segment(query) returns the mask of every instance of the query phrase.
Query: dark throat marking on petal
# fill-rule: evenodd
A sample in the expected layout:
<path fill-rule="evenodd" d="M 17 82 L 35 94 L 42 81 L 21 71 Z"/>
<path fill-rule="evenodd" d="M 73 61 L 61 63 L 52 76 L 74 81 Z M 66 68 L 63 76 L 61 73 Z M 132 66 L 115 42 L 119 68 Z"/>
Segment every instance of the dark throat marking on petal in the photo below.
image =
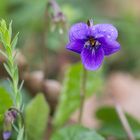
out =
<path fill-rule="evenodd" d="M 93 37 L 89 37 L 87 41 L 86 41 L 84 46 L 87 48 L 92 50 L 93 49 L 97 49 L 100 45 L 99 41 L 95 40 Z"/>
<path fill-rule="evenodd" d="M 96 42 L 91 36 L 89 39 L 90 46 L 91 45 L 93 48 L 95 46 Z"/>
<path fill-rule="evenodd" d="M 88 36 L 86 42 L 85 41 L 84 47 L 91 51 L 92 53 L 92 55 L 96 53 L 94 52 L 100 47 L 101 43 L 96 39 L 92 36 Z M 93 20 L 91 19 L 90 18 L 87 22 L 87 24 L 89 28 L 93 26 Z"/>

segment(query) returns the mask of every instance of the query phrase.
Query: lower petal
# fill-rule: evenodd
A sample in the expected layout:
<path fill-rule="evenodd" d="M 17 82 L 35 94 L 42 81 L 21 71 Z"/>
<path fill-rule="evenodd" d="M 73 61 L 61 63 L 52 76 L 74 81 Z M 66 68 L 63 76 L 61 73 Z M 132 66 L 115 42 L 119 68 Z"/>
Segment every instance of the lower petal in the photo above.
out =
<path fill-rule="evenodd" d="M 84 42 L 82 41 L 72 41 L 74 42 L 70 42 L 66 47 L 68 49 L 77 53 L 81 53 L 82 50 L 84 46 Z"/>
<path fill-rule="evenodd" d="M 95 70 L 99 69 L 103 61 L 104 57 L 104 52 L 102 48 L 101 47 L 96 50 L 92 49 L 92 50 L 88 48 L 84 48 L 81 53 L 81 59 L 84 66 L 87 70 Z"/>

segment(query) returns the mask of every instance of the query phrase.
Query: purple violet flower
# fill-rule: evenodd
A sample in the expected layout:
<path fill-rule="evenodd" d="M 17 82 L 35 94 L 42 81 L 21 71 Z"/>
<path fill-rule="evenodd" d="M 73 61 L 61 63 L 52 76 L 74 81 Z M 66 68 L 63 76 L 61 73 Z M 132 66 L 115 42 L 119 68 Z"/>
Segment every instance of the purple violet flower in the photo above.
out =
<path fill-rule="evenodd" d="M 11 131 L 5 131 L 3 134 L 3 136 L 4 140 L 8 140 L 11 136 Z"/>
<path fill-rule="evenodd" d="M 101 24 L 93 25 L 93 23 L 91 19 L 87 24 L 83 23 L 79 23 L 75 24 L 70 28 L 69 35 L 69 44 L 67 44 L 66 48 L 70 50 L 80 54 L 81 55 L 81 59 L 84 66 L 87 70 L 97 70 L 101 65 L 104 59 L 104 56 L 108 56 L 120 50 L 120 45 L 116 40 L 118 36 L 118 32 L 116 28 L 113 25 L 109 24 Z"/>

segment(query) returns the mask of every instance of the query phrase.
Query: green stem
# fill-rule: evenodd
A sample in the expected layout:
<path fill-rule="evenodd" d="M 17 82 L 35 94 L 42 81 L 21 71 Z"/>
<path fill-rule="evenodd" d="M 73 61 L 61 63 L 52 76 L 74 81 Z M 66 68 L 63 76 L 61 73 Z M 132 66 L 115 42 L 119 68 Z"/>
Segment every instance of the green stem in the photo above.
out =
<path fill-rule="evenodd" d="M 21 118 L 22 114 L 21 109 L 22 101 L 22 97 L 20 93 L 21 87 L 19 84 L 19 76 L 18 67 L 15 61 L 15 55 L 14 53 L 18 38 L 18 34 L 15 36 L 13 40 L 12 39 L 12 21 L 9 25 L 9 27 L 7 27 L 6 22 L 3 20 L 1 20 L 0 23 L 0 40 L 3 44 L 5 49 L 3 53 L 3 51 L 0 51 L 0 53 L 6 57 L 7 58 L 7 62 L 4 64 L 5 68 L 8 73 L 10 77 L 10 81 L 11 87 L 13 91 L 11 94 L 12 94 L 13 103 L 14 105 L 13 109 L 14 109 L 18 112 L 18 116 L 19 118 L 17 123 L 18 127 L 18 131 L 20 132 L 24 126 L 23 118 L 22 120 Z"/>
<path fill-rule="evenodd" d="M 19 98 L 20 94 L 19 96 L 20 93 L 18 91 L 18 83 L 19 79 L 15 78 L 15 75 L 19 75 L 19 73 L 15 71 L 15 69 L 17 66 L 14 61 L 13 54 L 12 53 L 12 49 L 10 49 L 10 52 L 8 57 L 8 61 L 10 65 L 9 66 L 11 74 L 10 76 L 11 76 L 12 87 L 13 89 L 15 100 L 15 107 L 20 110 L 20 102 Z"/>
<path fill-rule="evenodd" d="M 84 104 L 86 97 L 86 85 L 87 75 L 87 71 L 83 66 L 83 73 L 81 83 L 81 91 L 80 95 L 81 99 L 80 105 L 80 109 L 78 121 L 80 123 L 82 123 L 82 118 L 83 114 Z"/>
<path fill-rule="evenodd" d="M 135 140 L 135 137 L 132 130 L 130 125 L 127 119 L 127 117 L 126 117 L 124 112 L 123 111 L 122 107 L 114 100 L 115 106 L 115 108 L 120 120 L 125 131 L 129 140 Z"/>

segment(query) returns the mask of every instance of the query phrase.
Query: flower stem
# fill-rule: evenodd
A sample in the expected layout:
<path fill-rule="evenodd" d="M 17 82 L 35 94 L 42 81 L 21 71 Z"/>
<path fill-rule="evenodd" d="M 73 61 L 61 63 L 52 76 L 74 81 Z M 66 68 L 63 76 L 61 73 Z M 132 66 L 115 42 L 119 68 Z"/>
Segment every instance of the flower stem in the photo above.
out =
<path fill-rule="evenodd" d="M 80 95 L 81 99 L 80 102 L 81 100 L 80 104 L 80 108 L 78 122 L 81 123 L 82 123 L 82 118 L 83 114 L 84 104 L 86 97 L 86 87 L 87 75 L 87 71 L 83 66 L 83 70 L 81 84 L 81 89 L 80 93 L 81 91 Z"/>
<path fill-rule="evenodd" d="M 119 117 L 123 127 L 126 133 L 129 140 L 135 140 L 135 138 L 131 128 L 125 115 L 121 107 L 118 103 L 115 103 L 115 108 L 117 113 Z"/>

